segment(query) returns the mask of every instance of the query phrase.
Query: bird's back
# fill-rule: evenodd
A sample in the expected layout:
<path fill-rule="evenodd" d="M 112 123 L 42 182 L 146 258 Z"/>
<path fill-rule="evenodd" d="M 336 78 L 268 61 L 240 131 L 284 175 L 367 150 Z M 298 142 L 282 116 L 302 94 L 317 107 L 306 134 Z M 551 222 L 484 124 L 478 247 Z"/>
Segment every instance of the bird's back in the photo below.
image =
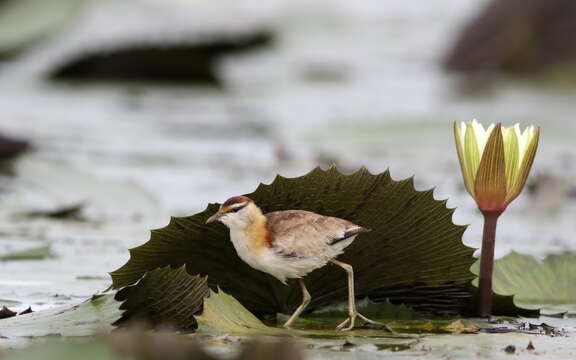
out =
<path fill-rule="evenodd" d="M 341 253 L 344 248 L 349 245 L 357 234 L 370 231 L 370 230 L 343 219 L 320 215 L 312 212 L 300 210 L 288 210 L 268 213 L 264 215 L 267 219 L 266 223 L 268 230 L 273 234 L 273 247 L 280 253 L 288 257 L 326 257 L 331 258 Z"/>

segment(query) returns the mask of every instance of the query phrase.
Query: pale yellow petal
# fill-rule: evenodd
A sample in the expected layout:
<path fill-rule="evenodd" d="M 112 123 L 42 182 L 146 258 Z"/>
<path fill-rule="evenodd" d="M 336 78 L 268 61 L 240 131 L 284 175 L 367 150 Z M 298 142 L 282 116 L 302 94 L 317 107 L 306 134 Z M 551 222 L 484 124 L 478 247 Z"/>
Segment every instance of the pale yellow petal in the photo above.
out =
<path fill-rule="evenodd" d="M 455 122 L 454 125 L 454 129 L 455 141 L 462 173 L 464 181 L 465 186 L 468 192 L 474 197 L 474 193 L 473 180 L 468 177 L 469 173 L 467 169 L 466 158 L 464 152 L 464 146 L 466 126 L 463 122 L 459 124 Z"/>
<path fill-rule="evenodd" d="M 522 161 L 519 166 L 518 174 L 514 183 L 507 196 L 506 200 L 506 204 L 507 204 L 514 200 L 521 192 L 524 186 L 533 163 L 536 152 L 538 147 L 540 132 L 540 127 L 532 127 L 527 134 L 529 138 L 525 149 L 522 155 Z"/>
<path fill-rule="evenodd" d="M 468 123 L 466 128 L 464 144 L 464 156 L 466 172 L 465 176 L 468 183 L 469 183 L 470 189 L 469 191 L 472 196 L 475 196 L 474 185 L 478 168 L 480 163 L 481 157 L 481 153 L 477 141 L 477 139 L 474 127 L 472 124 Z"/>
<path fill-rule="evenodd" d="M 518 136 L 519 152 L 519 164 L 521 164 L 523 160 L 523 157 L 526 152 L 526 149 L 528 145 L 533 134 L 533 126 L 526 127 L 522 132 L 520 128 L 519 124 L 516 124 L 515 127 L 516 132 Z"/>
<path fill-rule="evenodd" d="M 513 127 L 502 128 L 504 143 L 504 149 L 506 169 L 506 173 L 507 191 L 510 191 L 517 177 L 519 165 L 519 149 L 517 137 L 516 132 Z"/>

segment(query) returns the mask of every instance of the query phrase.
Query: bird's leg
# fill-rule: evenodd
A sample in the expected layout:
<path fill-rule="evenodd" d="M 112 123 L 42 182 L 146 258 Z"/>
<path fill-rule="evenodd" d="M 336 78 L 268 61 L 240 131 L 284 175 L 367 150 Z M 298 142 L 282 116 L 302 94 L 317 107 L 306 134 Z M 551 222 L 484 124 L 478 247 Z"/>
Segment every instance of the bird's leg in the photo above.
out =
<path fill-rule="evenodd" d="M 302 302 L 301 304 L 294 312 L 283 326 L 285 328 L 291 328 L 291 327 L 293 323 L 300 315 L 306 308 L 310 302 L 311 298 L 311 297 L 307 289 L 303 280 L 299 278 L 299 283 L 301 287 L 302 293 Z"/>
<path fill-rule="evenodd" d="M 345 321 L 338 325 L 336 329 L 343 331 L 348 331 L 353 329 L 355 325 L 355 321 L 356 317 L 358 317 L 367 323 L 384 327 L 388 331 L 392 331 L 386 324 L 374 321 L 369 319 L 357 311 L 355 303 L 354 276 L 353 269 L 351 265 L 344 263 L 334 259 L 330 259 L 329 261 L 343 268 L 347 272 L 348 280 L 348 313 L 349 313 L 348 317 Z"/>

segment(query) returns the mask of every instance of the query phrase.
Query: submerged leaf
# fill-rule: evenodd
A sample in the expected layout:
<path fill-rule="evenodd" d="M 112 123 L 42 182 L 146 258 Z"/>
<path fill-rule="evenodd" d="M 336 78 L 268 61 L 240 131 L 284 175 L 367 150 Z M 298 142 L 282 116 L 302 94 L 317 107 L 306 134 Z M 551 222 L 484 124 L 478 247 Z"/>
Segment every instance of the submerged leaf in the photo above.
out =
<path fill-rule="evenodd" d="M 374 302 L 369 299 L 364 299 L 356 304 L 359 312 L 367 317 L 375 319 L 386 319 L 407 320 L 420 319 L 424 318 L 424 314 L 417 313 L 412 309 L 404 305 L 395 305 L 387 301 L 378 303 Z M 342 303 L 325 307 L 311 313 L 308 317 L 311 318 L 345 318 L 347 315 L 347 302 L 342 302 Z"/>
<path fill-rule="evenodd" d="M 52 255 L 51 250 L 51 245 L 44 245 L 42 246 L 36 247 L 28 249 L 11 252 L 6 254 L 0 255 L 0 260 L 4 261 L 27 260 L 42 260 L 48 258 Z"/>
<path fill-rule="evenodd" d="M 461 239 L 465 226 L 454 225 L 451 221 L 453 210 L 445 207 L 446 202 L 435 200 L 431 191 L 415 191 L 412 179 L 393 181 L 388 171 L 374 176 L 364 169 L 346 176 L 334 168 L 325 171 L 318 168 L 304 176 L 296 178 L 277 177 L 270 185 L 261 184 L 255 192 L 248 194 L 265 212 L 292 209 L 300 209 L 346 219 L 360 225 L 372 228 L 372 232 L 361 235 L 339 259 L 354 266 L 356 289 L 358 296 L 374 294 L 376 298 L 382 300 L 388 297 L 386 289 L 400 290 L 425 285 L 428 290 L 413 297 L 411 306 L 418 311 L 419 304 L 435 304 L 434 299 L 444 298 L 448 288 L 460 288 L 474 277 L 469 270 L 473 260 L 472 254 L 474 250 L 463 245 Z M 294 281 L 285 286 L 269 275 L 251 268 L 238 257 L 229 239 L 228 229 L 220 223 L 205 224 L 206 219 L 218 209 L 218 204 L 211 204 L 204 212 L 189 217 L 173 218 L 167 227 L 152 231 L 150 242 L 130 250 L 131 257 L 127 264 L 111 273 L 114 287 L 119 288 L 134 284 L 147 272 L 165 266 L 179 267 L 186 263 L 186 269 L 190 274 L 209 275 L 208 281 L 212 289 L 219 287 L 240 301 L 240 303 L 256 314 L 289 313 L 301 303 L 300 288 Z M 305 280 L 313 298 L 308 310 L 346 299 L 346 275 L 340 268 L 326 266 L 308 275 Z M 452 299 L 446 302 L 438 301 L 441 311 L 456 312 L 465 306 L 466 300 Z M 432 306 L 431 311 L 439 309 Z"/>

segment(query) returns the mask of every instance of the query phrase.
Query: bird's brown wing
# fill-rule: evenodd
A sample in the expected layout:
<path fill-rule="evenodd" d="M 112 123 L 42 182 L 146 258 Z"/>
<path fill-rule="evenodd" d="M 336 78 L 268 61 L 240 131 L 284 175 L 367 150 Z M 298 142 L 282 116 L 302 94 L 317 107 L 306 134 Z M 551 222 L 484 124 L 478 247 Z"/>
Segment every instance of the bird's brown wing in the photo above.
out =
<path fill-rule="evenodd" d="M 346 220 L 337 218 L 324 216 L 307 211 L 297 210 L 290 210 L 286 211 L 279 211 L 266 214 L 268 230 L 273 234 L 274 240 L 273 244 L 275 249 L 280 253 L 286 256 L 294 256 L 299 257 L 311 254 L 320 254 L 329 247 L 360 233 L 369 231 L 369 229 L 364 228 Z"/>

